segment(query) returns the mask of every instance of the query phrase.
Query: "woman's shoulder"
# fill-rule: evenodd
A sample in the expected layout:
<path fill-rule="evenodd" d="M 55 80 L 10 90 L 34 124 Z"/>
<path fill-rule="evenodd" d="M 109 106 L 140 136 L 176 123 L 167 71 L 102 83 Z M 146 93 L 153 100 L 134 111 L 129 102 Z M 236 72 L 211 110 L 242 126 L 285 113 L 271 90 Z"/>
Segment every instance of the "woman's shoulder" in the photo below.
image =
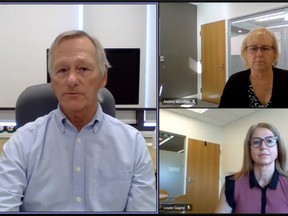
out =
<path fill-rule="evenodd" d="M 279 68 L 273 68 L 273 73 L 275 78 L 275 82 L 277 82 L 277 88 L 281 89 L 282 92 L 284 88 L 286 93 L 288 87 L 288 85 L 287 87 L 288 77 L 288 70 L 286 70 Z M 284 93 L 281 93 L 281 94 L 282 95 Z"/>
<path fill-rule="evenodd" d="M 238 79 L 236 80 L 241 79 L 248 79 L 250 74 L 250 69 L 245 70 L 241 71 L 235 73 L 231 75 L 230 74 L 230 79 Z"/>
<path fill-rule="evenodd" d="M 283 69 L 274 67 L 273 69 L 274 73 L 276 73 L 286 76 L 288 76 L 288 70 Z"/>
<path fill-rule="evenodd" d="M 235 174 L 229 174 L 231 175 L 226 175 L 225 178 L 226 181 L 233 180 L 234 180 L 235 176 Z"/>
<path fill-rule="evenodd" d="M 228 175 L 226 176 L 225 177 L 225 196 L 228 203 L 230 207 L 234 209 L 235 207 L 234 192 L 235 186 L 235 182 L 234 175 Z"/>
<path fill-rule="evenodd" d="M 232 190 L 233 187 L 234 189 L 235 179 L 235 175 L 233 174 L 234 175 L 229 175 L 225 176 L 225 183 L 226 191 L 227 189 Z"/>
<path fill-rule="evenodd" d="M 279 179 L 284 180 L 282 181 L 286 182 L 287 185 L 288 183 L 288 176 L 287 176 L 280 174 L 279 175 Z"/>

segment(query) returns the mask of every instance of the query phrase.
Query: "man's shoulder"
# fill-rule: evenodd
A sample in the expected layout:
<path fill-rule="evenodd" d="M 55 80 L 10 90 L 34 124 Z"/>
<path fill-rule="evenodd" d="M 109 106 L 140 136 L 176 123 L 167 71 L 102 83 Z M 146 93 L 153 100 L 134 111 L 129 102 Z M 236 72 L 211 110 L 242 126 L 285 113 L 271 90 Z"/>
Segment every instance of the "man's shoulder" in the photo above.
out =
<path fill-rule="evenodd" d="M 121 142 L 123 146 L 123 142 L 127 144 L 127 145 L 131 147 L 131 143 L 136 143 L 134 144 L 141 142 L 145 143 L 144 138 L 144 137 L 140 131 L 135 127 L 116 118 L 108 115 L 104 115 L 104 121 L 103 121 L 101 129 L 103 136 L 109 136 L 109 137 Z M 142 145 L 136 145 L 139 147 Z"/>
<path fill-rule="evenodd" d="M 54 115 L 52 114 L 56 111 L 51 111 L 51 112 L 45 115 L 39 117 L 34 120 L 35 121 L 28 122 L 21 127 L 17 129 L 17 131 L 21 131 L 22 132 L 27 131 L 31 131 L 38 130 L 44 127 L 46 127 L 46 125 L 49 120 Z"/>
<path fill-rule="evenodd" d="M 108 125 L 112 128 L 111 129 L 115 128 L 116 129 L 122 129 L 130 131 L 136 133 L 134 132 L 139 132 L 136 128 L 129 124 L 121 120 L 104 113 L 104 117 L 105 121 L 106 124 L 110 124 Z"/>

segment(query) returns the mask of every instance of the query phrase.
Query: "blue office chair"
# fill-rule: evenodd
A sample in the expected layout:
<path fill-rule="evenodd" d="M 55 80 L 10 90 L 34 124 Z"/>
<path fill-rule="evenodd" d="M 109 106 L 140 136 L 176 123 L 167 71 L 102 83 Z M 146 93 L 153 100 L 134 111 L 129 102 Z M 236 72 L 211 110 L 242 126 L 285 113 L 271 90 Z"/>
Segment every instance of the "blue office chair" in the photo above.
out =
<path fill-rule="evenodd" d="M 16 129 L 22 126 L 28 122 L 34 121 L 35 119 L 39 117 L 47 114 L 54 109 L 57 109 L 58 101 L 51 87 L 50 82 L 41 84 L 30 86 L 23 90 L 23 91 L 19 96 L 16 102 L 15 113 L 16 125 Z M 98 100 L 104 112 L 110 116 L 115 117 L 116 109 L 115 101 L 113 96 L 110 91 L 106 88 L 101 88 L 98 93 Z"/>

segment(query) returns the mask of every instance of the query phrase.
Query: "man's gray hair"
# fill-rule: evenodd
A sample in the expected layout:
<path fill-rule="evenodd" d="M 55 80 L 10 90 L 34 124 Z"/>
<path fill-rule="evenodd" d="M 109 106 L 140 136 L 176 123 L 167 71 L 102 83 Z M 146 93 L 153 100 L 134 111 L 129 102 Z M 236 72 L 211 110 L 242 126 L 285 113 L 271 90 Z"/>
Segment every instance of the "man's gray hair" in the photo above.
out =
<path fill-rule="evenodd" d="M 73 38 L 87 37 L 94 45 L 96 50 L 97 55 L 97 59 L 96 60 L 99 66 L 99 68 L 100 72 L 103 76 L 106 71 L 106 67 L 107 69 L 111 67 L 106 57 L 106 54 L 104 49 L 102 45 L 98 39 L 94 37 L 93 37 L 86 32 L 81 30 L 70 30 L 72 31 L 67 31 L 62 33 L 56 37 L 49 50 L 48 55 L 48 70 L 50 75 L 51 73 L 53 63 L 53 59 L 52 57 L 55 49 L 61 41 Z"/>

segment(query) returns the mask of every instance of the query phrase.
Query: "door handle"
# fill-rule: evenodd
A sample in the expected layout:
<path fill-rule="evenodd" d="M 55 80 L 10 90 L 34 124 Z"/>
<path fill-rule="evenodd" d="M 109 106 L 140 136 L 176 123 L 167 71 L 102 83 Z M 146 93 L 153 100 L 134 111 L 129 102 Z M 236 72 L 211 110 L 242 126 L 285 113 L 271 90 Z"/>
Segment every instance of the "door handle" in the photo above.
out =
<path fill-rule="evenodd" d="M 194 182 L 191 177 L 188 177 L 187 179 L 187 183 L 193 183 Z"/>

